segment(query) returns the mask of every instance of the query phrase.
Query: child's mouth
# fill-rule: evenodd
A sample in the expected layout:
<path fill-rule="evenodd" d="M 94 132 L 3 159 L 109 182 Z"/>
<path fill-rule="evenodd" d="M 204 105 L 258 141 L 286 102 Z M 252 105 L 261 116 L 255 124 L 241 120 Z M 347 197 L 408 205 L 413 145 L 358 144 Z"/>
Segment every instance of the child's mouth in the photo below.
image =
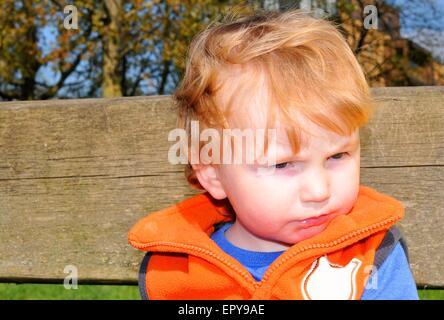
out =
<path fill-rule="evenodd" d="M 302 228 L 308 228 L 322 225 L 328 222 L 338 215 L 337 213 L 328 213 L 330 214 L 325 214 L 320 216 L 301 220 L 299 222 Z"/>

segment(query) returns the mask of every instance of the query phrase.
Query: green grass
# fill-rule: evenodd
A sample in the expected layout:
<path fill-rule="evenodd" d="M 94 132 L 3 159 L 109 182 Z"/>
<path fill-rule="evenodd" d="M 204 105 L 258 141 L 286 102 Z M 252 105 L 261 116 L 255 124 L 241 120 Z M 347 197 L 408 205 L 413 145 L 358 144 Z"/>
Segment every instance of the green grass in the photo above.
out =
<path fill-rule="evenodd" d="M 30 300 L 51 300 L 55 299 L 60 300 L 141 300 L 137 286 L 105 285 L 78 285 L 77 289 L 65 289 L 62 284 L 22 284 L 0 283 L 0 300 L 12 299 L 17 300 L 27 299 Z"/>
<path fill-rule="evenodd" d="M 109 300 L 113 299 L 118 300 L 140 300 L 139 292 L 137 286 L 100 285 L 78 285 L 78 289 L 65 289 L 63 285 L 51 284 L 18 284 L 0 283 L 0 300 L 13 299 L 20 300 L 24 299 L 35 300 L 50 300 L 55 299 L 66 300 Z M 422 300 L 444 300 L 444 290 L 435 290 L 429 289 L 427 290 L 419 290 L 419 295 Z"/>
<path fill-rule="evenodd" d="M 418 290 L 419 296 L 421 300 L 444 300 L 444 290 L 439 290 L 427 289 L 425 290 Z"/>

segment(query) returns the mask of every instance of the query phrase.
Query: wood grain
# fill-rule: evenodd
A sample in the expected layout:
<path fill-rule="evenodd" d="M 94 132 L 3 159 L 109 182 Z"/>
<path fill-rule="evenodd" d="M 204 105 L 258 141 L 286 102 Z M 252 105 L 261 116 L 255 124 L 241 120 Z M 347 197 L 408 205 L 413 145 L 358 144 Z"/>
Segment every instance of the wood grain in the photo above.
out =
<path fill-rule="evenodd" d="M 126 98 L 36 101 L 0 103 L 0 282 L 50 282 L 63 283 L 65 265 L 77 266 L 80 283 L 136 283 L 142 253 L 129 246 L 126 239 L 127 231 L 138 220 L 150 212 L 167 206 L 196 193 L 185 182 L 182 166 L 168 164 L 167 151 L 173 143 L 168 141 L 168 132 L 175 127 L 175 113 L 170 97 L 164 96 Z M 411 263 L 418 286 L 444 287 L 443 249 L 439 249 L 444 242 L 443 229 L 444 135 L 444 87 L 373 88 L 378 109 L 374 117 L 367 127 L 361 129 L 361 183 L 400 199 L 406 206 L 406 219 L 400 224 L 409 244 Z"/>

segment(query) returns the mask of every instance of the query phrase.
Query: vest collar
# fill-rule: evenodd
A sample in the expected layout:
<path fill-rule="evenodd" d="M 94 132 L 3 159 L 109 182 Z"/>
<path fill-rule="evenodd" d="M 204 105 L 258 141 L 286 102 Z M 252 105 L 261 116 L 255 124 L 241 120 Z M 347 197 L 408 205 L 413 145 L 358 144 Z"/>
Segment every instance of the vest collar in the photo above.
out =
<path fill-rule="evenodd" d="M 210 239 L 215 224 L 231 220 L 223 206 L 222 202 L 214 201 L 208 193 L 203 193 L 181 202 L 173 206 L 151 214 L 142 219 L 133 226 L 128 235 L 128 240 L 131 245 L 143 251 L 168 251 L 192 253 L 196 248 L 221 253 L 221 249 Z M 404 216 L 404 207 L 398 200 L 361 185 L 359 191 L 356 203 L 348 214 L 339 216 L 332 220 L 323 232 L 311 238 L 295 244 L 286 251 L 285 255 L 291 256 L 304 251 L 330 248 L 335 249 L 357 241 L 381 230 L 387 229 Z"/>

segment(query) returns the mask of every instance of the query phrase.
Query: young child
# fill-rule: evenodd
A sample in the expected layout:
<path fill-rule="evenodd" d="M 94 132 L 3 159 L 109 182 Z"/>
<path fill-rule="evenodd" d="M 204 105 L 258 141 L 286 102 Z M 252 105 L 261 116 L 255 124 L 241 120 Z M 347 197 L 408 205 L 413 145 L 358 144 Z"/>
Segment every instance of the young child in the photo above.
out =
<path fill-rule="evenodd" d="M 251 155 L 244 145 L 233 147 L 242 154 L 242 163 L 191 161 L 187 171 L 188 181 L 206 192 L 143 218 L 128 233 L 130 245 L 147 252 L 140 269 L 139 287 L 144 299 L 419 299 L 408 262 L 405 244 L 394 224 L 403 217 L 404 209 L 399 201 L 360 184 L 360 151 L 359 128 L 367 123 L 372 113 L 372 101 L 363 71 L 342 35 L 333 23 L 294 9 L 287 12 L 255 12 L 252 16 L 232 17 L 219 24 L 213 24 L 194 38 L 189 49 L 184 79 L 174 95 L 179 111 L 179 125 L 191 135 L 191 121 L 198 121 L 200 131 L 211 128 L 220 133 L 224 128 L 256 131 L 275 130 L 275 140 L 266 138 L 265 149 L 254 151 L 254 162 L 245 161 Z M 220 143 L 223 154 L 227 152 L 225 143 Z"/>

